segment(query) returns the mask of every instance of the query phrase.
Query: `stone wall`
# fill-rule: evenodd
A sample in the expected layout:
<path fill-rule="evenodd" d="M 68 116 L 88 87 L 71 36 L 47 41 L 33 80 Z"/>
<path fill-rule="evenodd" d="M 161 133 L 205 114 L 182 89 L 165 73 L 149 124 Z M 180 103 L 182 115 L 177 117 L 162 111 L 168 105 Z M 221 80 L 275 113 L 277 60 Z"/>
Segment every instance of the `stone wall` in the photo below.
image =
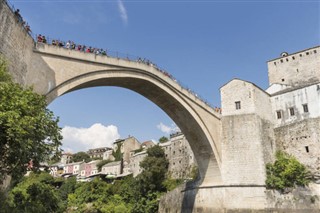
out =
<path fill-rule="evenodd" d="M 190 178 L 191 173 L 192 169 L 196 166 L 195 158 L 188 142 L 183 134 L 178 134 L 177 136 L 171 137 L 169 141 L 159 145 L 164 149 L 166 157 L 167 158 L 169 162 L 169 166 L 168 171 L 169 172 L 171 177 L 174 178 L 179 178 L 183 179 Z"/>
<path fill-rule="evenodd" d="M 294 86 L 298 86 L 305 85 L 316 82 L 320 82 L 320 46 L 316 47 L 305 50 L 275 59 L 268 62 L 268 67 L 269 83 L 270 85 L 276 83 L 286 84 Z"/>
<path fill-rule="evenodd" d="M 300 162 L 304 164 L 314 173 L 320 173 L 320 117 L 312 119 L 307 119 L 302 121 L 279 127 L 275 129 L 275 137 L 276 145 L 278 150 L 282 150 L 286 152 L 295 156 Z"/>
<path fill-rule="evenodd" d="M 266 192 L 268 204 L 267 208 L 276 210 L 280 212 L 282 211 L 285 212 L 319 212 L 320 206 L 320 185 L 312 183 L 307 187 L 298 187 L 294 189 L 290 193 L 282 194 L 275 190 L 267 190 Z"/>
<path fill-rule="evenodd" d="M 14 14 L 4 0 L 0 0 L 0 53 L 5 56 L 9 63 L 9 71 L 13 77 L 14 80 L 22 85 L 33 85 L 35 91 L 41 94 L 45 94 L 49 91 L 49 87 L 51 87 L 55 84 L 54 77 L 54 73 L 46 64 L 39 55 L 33 53 L 33 49 L 35 44 L 31 36 L 27 32 L 23 26 L 21 22 L 18 21 Z"/>
<path fill-rule="evenodd" d="M 208 188 L 198 188 L 190 189 L 187 182 L 161 197 L 159 205 L 159 213 L 176 213 L 180 212 L 187 213 L 308 213 L 318 213 L 320 206 L 320 189 L 320 185 L 312 184 L 308 187 L 300 187 L 295 189 L 291 192 L 285 194 L 281 194 L 277 191 L 273 190 L 267 190 L 263 187 L 227 187 L 227 186 Z"/>
<path fill-rule="evenodd" d="M 223 133 L 222 156 L 222 175 L 224 184 L 229 185 L 246 185 L 251 184 L 264 185 L 266 176 L 265 169 L 265 165 L 272 160 L 272 157 L 275 147 L 273 140 L 273 132 L 272 125 L 268 122 L 260 119 L 260 117 L 254 114 L 248 114 L 244 115 L 227 116 L 222 119 L 222 123 L 224 131 Z"/>

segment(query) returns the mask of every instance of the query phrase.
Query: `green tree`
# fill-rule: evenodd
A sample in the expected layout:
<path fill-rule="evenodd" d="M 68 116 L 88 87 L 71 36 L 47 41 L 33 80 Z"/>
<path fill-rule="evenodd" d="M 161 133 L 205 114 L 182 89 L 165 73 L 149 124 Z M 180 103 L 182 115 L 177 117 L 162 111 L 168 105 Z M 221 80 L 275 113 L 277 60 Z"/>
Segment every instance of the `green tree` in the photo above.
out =
<path fill-rule="evenodd" d="M 50 158 L 60 155 L 61 151 L 59 148 L 62 139 L 61 130 L 58 126 L 58 119 L 46 108 L 47 104 L 44 96 L 37 94 L 30 88 L 23 89 L 20 85 L 13 83 L 6 69 L 6 63 L 0 60 L 0 146 L 0 154 L 1 158 L 0 165 L 0 183 L 6 175 L 12 175 L 13 179 L 17 179 L 23 175 L 26 171 L 28 162 L 32 159 L 35 170 L 38 168 L 40 162 L 44 162 L 50 160 Z"/>
<path fill-rule="evenodd" d="M 267 188 L 279 190 L 283 192 L 286 188 L 290 188 L 296 185 L 303 186 L 307 185 L 311 181 L 308 179 L 309 173 L 305 166 L 299 162 L 296 158 L 282 151 L 278 151 L 276 154 L 276 160 L 273 164 L 269 162 L 266 166 L 266 170 L 267 176 L 266 182 Z"/>
<path fill-rule="evenodd" d="M 57 192 L 53 186 L 54 180 L 52 176 L 48 173 L 44 173 L 36 174 L 32 173 L 29 177 L 23 179 L 23 181 L 13 188 L 9 195 L 9 204 L 11 208 L 12 208 L 10 212 L 18 213 L 23 212 L 27 213 L 58 212 L 62 212 L 61 204 L 61 200 L 60 200 Z"/>
<path fill-rule="evenodd" d="M 168 141 L 168 138 L 164 136 L 163 136 L 159 139 L 159 143 L 164 143 Z"/>
<path fill-rule="evenodd" d="M 74 154 L 73 153 L 71 160 L 73 162 L 78 162 L 83 161 L 87 162 L 91 161 L 91 159 L 89 155 L 90 154 L 88 154 L 85 152 L 78 152 Z"/>
<path fill-rule="evenodd" d="M 76 190 L 72 193 L 68 195 L 68 205 L 69 209 L 79 209 L 75 212 L 85 212 L 89 208 L 93 211 L 100 210 L 101 207 L 102 209 L 103 204 L 108 202 L 109 198 L 109 197 L 113 195 L 110 193 L 110 189 L 111 185 L 98 179 L 99 178 L 95 178 L 93 181 L 84 183 L 79 183 L 76 188 Z"/>
<path fill-rule="evenodd" d="M 66 179 L 62 184 L 58 191 L 59 192 L 59 196 L 61 200 L 63 208 L 64 209 L 66 209 L 68 202 L 68 195 L 75 192 L 77 182 L 76 181 L 76 177 L 73 177 Z"/>
<path fill-rule="evenodd" d="M 174 179 L 169 177 L 167 178 L 163 181 L 163 185 L 164 185 L 167 191 L 170 191 L 174 189 L 178 186 L 182 184 L 183 183 L 183 179 Z"/>
<path fill-rule="evenodd" d="M 120 143 L 120 141 L 117 146 L 117 149 L 115 151 L 114 150 L 112 154 L 115 159 L 115 161 L 119 161 L 122 160 L 123 154 L 122 152 L 121 154 L 121 147 L 123 146 L 123 142 Z"/>
<path fill-rule="evenodd" d="M 140 197 L 134 205 L 131 212 L 134 213 L 153 213 L 158 212 L 159 200 L 162 194 L 158 192 L 151 192 L 153 193 L 148 193 L 148 194 L 142 197 Z"/>
<path fill-rule="evenodd" d="M 162 148 L 158 145 L 152 147 L 147 150 L 147 154 L 148 154 L 140 164 L 140 165 L 143 169 L 142 173 L 137 176 L 138 182 L 140 186 L 140 190 L 142 194 L 146 194 L 151 192 L 160 191 L 158 192 L 165 191 L 165 188 L 162 183 L 165 180 L 168 167 L 168 161 L 165 157 L 165 154 Z"/>

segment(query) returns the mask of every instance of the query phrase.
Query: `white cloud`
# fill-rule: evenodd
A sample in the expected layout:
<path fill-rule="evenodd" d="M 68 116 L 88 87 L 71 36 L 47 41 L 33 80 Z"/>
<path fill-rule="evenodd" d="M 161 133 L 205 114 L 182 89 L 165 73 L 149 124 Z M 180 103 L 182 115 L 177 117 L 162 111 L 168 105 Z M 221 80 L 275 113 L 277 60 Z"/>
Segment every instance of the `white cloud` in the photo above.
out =
<path fill-rule="evenodd" d="M 125 8 L 123 3 L 122 0 L 118 0 L 117 3 L 118 1 L 118 7 L 120 15 L 121 18 L 124 23 L 127 24 L 128 22 L 128 17 L 127 13 L 126 8 Z"/>
<path fill-rule="evenodd" d="M 113 125 L 105 126 L 99 123 L 97 123 L 88 128 L 80 128 L 65 126 L 62 130 L 63 139 L 62 144 L 63 149 L 75 152 L 82 151 L 86 151 L 91 148 L 106 147 L 112 147 L 113 142 L 120 137 L 117 127 Z"/>
<path fill-rule="evenodd" d="M 178 127 L 174 124 L 173 124 L 170 126 L 168 126 L 164 124 L 161 122 L 159 122 L 161 123 L 157 125 L 157 128 L 161 131 L 167 134 L 170 134 L 171 133 L 180 131 L 179 127 Z"/>

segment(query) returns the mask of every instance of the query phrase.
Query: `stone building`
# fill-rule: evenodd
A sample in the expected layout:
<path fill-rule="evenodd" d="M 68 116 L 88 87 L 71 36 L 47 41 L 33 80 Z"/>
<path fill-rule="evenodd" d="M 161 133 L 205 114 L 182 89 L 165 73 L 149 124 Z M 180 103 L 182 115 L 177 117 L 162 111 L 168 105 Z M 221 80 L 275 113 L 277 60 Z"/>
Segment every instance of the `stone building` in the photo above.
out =
<path fill-rule="evenodd" d="M 160 143 L 159 145 L 164 149 L 165 155 L 169 162 L 169 166 L 168 171 L 171 177 L 174 178 L 190 178 L 190 175 L 192 170 L 196 165 L 195 159 L 193 153 L 189 144 L 185 137 L 181 132 L 176 132 L 178 133 L 171 134 L 170 137 L 169 141 L 164 143 Z"/>
<path fill-rule="evenodd" d="M 304 50 L 291 54 L 283 53 L 281 57 L 268 62 L 269 76 L 270 87 L 266 90 L 270 95 L 271 104 L 274 123 L 274 130 L 275 142 L 278 150 L 283 150 L 290 154 L 294 155 L 298 160 L 306 165 L 313 174 L 320 174 L 320 83 L 320 46 Z"/>
<path fill-rule="evenodd" d="M 291 54 L 282 53 L 280 58 L 268 61 L 269 88 L 265 91 L 254 84 L 250 82 L 237 79 L 232 80 L 221 88 L 222 122 L 223 135 L 222 142 L 222 174 L 225 184 L 250 184 L 251 182 L 264 184 L 265 178 L 265 165 L 273 160 L 275 151 L 282 150 L 297 157 L 299 161 L 303 163 L 310 169 L 312 173 L 319 173 L 320 167 L 320 122 L 320 48 L 319 46 Z M 232 174 L 230 169 L 233 168 Z"/>
<path fill-rule="evenodd" d="M 75 175 L 76 175 L 80 174 L 81 170 L 81 165 L 85 164 L 85 162 L 81 161 L 80 162 L 76 162 L 67 164 L 65 164 L 64 169 L 64 173 L 71 173 Z"/>
<path fill-rule="evenodd" d="M 130 163 L 130 152 L 133 150 L 140 149 L 141 147 L 141 145 L 137 139 L 131 136 L 125 139 L 119 139 L 114 142 L 113 147 L 113 151 L 116 152 L 119 146 L 122 157 L 125 163 Z"/>
<path fill-rule="evenodd" d="M 111 162 L 102 166 L 101 173 L 104 174 L 108 175 L 108 174 L 117 176 L 118 175 L 122 174 L 122 165 L 121 161 L 114 161 L 116 162 Z"/>
<path fill-rule="evenodd" d="M 89 149 L 87 152 L 87 153 L 90 157 L 91 158 L 102 158 L 104 157 L 104 153 L 107 151 L 112 150 L 112 148 L 106 147 L 99 147 L 101 148 Z"/>
<path fill-rule="evenodd" d="M 94 160 L 96 161 L 92 161 L 84 164 L 84 169 L 83 167 L 80 173 L 81 176 L 88 177 L 92 175 L 98 174 L 98 170 L 97 165 L 100 161 L 101 160 Z"/>
<path fill-rule="evenodd" d="M 165 155 L 169 162 L 169 166 L 168 170 L 171 177 L 174 178 L 189 178 L 192 170 L 196 165 L 193 153 L 190 147 L 188 142 L 185 137 L 181 132 L 170 135 L 170 140 L 167 142 L 158 144 L 164 149 Z M 147 155 L 146 148 L 144 150 L 136 153 L 132 150 L 131 154 L 129 167 L 131 172 L 132 172 L 134 177 L 141 173 L 142 169 L 140 166 L 140 162 L 144 160 Z"/>
<path fill-rule="evenodd" d="M 133 177 L 135 177 L 142 172 L 142 168 L 140 167 L 140 163 L 147 155 L 146 150 L 143 150 L 143 151 L 135 153 L 134 151 L 131 152 L 130 163 L 128 164 L 129 170 L 133 175 Z"/>
<path fill-rule="evenodd" d="M 257 184 L 265 185 L 265 164 L 271 161 L 275 148 L 273 137 L 273 119 L 271 107 L 270 95 L 252 83 L 238 79 L 234 79 L 221 88 L 222 124 L 223 131 L 221 149 L 222 147 L 222 166 L 221 170 L 224 180 L 224 184 L 242 184 L 244 185 Z"/>
<path fill-rule="evenodd" d="M 115 159 L 113 155 L 112 156 L 113 152 L 113 149 L 109 150 L 108 150 L 103 153 L 103 160 L 107 160 L 114 161 Z"/>
<path fill-rule="evenodd" d="M 150 140 L 151 141 L 146 141 L 142 143 L 141 144 L 141 148 L 143 149 L 147 149 L 152 147 L 156 145 L 155 144 L 154 142 Z"/>

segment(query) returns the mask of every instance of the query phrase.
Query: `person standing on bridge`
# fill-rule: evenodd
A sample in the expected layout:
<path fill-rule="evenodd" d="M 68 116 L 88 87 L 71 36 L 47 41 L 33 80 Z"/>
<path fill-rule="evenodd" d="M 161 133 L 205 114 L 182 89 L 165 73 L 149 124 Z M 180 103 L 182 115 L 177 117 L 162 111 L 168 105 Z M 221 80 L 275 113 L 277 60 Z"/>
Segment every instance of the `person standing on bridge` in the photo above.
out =
<path fill-rule="evenodd" d="M 20 11 L 18 8 L 14 13 L 20 23 L 24 22 L 23 21 L 23 19 L 20 13 Z"/>

